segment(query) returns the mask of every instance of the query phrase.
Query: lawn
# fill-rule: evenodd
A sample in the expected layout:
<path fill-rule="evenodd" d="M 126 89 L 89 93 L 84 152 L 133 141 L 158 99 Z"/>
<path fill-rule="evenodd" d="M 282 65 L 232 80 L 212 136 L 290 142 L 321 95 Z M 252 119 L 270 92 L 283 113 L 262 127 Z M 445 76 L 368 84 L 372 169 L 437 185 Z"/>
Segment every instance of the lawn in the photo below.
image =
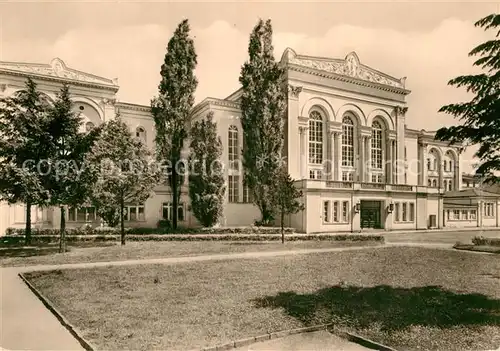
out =
<path fill-rule="evenodd" d="M 97 348 L 110 350 L 191 349 L 220 344 L 234 340 L 292 328 L 334 322 L 336 327 L 346 329 L 399 349 L 452 350 L 477 350 L 496 349 L 500 343 L 500 261 L 496 255 L 472 254 L 458 251 L 403 247 L 388 247 L 379 249 L 299 255 L 290 255 L 273 258 L 214 261 L 174 265 L 144 265 L 29 273 L 28 278 Z"/>
<path fill-rule="evenodd" d="M 47 265 L 88 262 L 98 262 L 153 258 L 175 257 L 205 254 L 212 254 L 271 251 L 342 247 L 380 245 L 380 243 L 373 242 L 325 241 L 288 241 L 284 245 L 279 242 L 225 242 L 221 241 L 175 242 L 158 242 L 148 241 L 146 242 L 129 242 L 124 246 L 112 243 L 71 243 L 69 247 L 70 251 L 64 254 L 58 254 L 58 245 L 46 245 L 23 248 L 10 247 L 0 248 L 0 266 L 7 267 L 37 265 Z"/>

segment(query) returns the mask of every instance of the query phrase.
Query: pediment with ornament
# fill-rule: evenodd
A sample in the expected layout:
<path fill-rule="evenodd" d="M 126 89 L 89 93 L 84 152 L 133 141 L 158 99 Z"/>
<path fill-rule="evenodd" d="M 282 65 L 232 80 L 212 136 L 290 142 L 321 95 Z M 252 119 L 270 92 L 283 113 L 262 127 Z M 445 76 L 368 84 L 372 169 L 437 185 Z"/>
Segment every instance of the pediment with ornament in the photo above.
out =
<path fill-rule="evenodd" d="M 8 62 L 0 61 L 0 73 L 15 74 L 19 74 L 29 76 L 37 76 L 56 79 L 67 80 L 84 83 L 102 85 L 119 88 L 118 87 L 116 79 L 110 79 L 83 72 L 67 67 L 65 63 L 59 58 L 55 58 L 48 64 L 27 63 L 15 62 Z"/>
<path fill-rule="evenodd" d="M 360 63 L 359 58 L 355 52 L 350 53 L 343 59 L 334 59 L 301 55 L 297 55 L 293 49 L 287 48 L 284 53 L 281 61 L 289 64 L 312 69 L 347 77 L 353 78 L 369 82 L 396 88 L 405 89 L 405 82 L 406 78 L 395 78 L 371 68 Z"/>

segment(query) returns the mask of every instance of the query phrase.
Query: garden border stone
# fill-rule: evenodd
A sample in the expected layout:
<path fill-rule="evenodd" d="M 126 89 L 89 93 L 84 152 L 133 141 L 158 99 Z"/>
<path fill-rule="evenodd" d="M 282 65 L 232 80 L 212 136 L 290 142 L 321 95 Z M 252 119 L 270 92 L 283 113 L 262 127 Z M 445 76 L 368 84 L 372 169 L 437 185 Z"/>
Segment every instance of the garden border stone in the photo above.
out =
<path fill-rule="evenodd" d="M 203 351 L 227 351 L 235 348 L 247 346 L 256 343 L 288 336 L 298 334 L 323 330 L 327 330 L 331 333 L 349 341 L 374 350 L 385 351 L 397 351 L 397 350 L 373 341 L 350 332 L 344 331 L 332 330 L 331 327 L 335 325 L 332 323 L 330 324 L 325 324 L 313 326 L 268 333 L 259 336 L 242 339 L 219 345 L 200 349 Z"/>

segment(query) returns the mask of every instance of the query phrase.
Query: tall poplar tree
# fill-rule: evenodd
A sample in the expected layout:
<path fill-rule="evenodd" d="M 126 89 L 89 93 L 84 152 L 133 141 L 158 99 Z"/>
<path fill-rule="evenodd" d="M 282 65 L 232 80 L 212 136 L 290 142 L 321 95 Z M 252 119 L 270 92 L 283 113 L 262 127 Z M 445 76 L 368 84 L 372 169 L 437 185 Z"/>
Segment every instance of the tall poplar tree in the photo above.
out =
<path fill-rule="evenodd" d="M 475 173 L 484 178 L 487 183 L 500 182 L 500 178 L 494 173 L 500 171 L 500 42 L 499 38 L 500 32 L 500 14 L 492 14 L 481 19 L 475 23 L 475 27 L 480 27 L 485 30 L 491 30 L 495 38 L 479 45 L 470 51 L 469 56 L 479 56 L 473 65 L 481 68 L 484 73 L 460 76 L 449 81 L 449 85 L 463 87 L 475 96 L 469 101 L 451 104 L 442 107 L 439 111 L 453 115 L 462 124 L 439 129 L 436 134 L 436 139 L 465 146 L 472 145 L 480 145 L 475 155 L 479 160 L 479 166 Z"/>
<path fill-rule="evenodd" d="M 161 81 L 158 87 L 159 95 L 151 100 L 151 107 L 156 129 L 156 154 L 159 159 L 167 164 L 167 179 L 172 195 L 172 223 L 173 229 L 177 229 L 177 210 L 181 192 L 181 185 L 184 180 L 183 170 L 187 167 L 183 164 L 182 152 L 188 132 L 190 113 L 194 103 L 194 93 L 197 86 L 197 80 L 194 74 L 197 61 L 193 40 L 189 37 L 190 29 L 188 20 L 183 20 L 178 26 L 168 44 L 164 62 L 161 67 Z"/>
<path fill-rule="evenodd" d="M 46 161 L 49 153 L 50 137 L 47 131 L 49 103 L 38 90 L 35 82 L 30 77 L 26 83 L 25 88 L 14 95 L 0 100 L 0 200 L 6 201 L 11 204 L 24 203 L 26 210 L 25 245 L 31 244 L 31 210 L 33 205 L 47 205 L 49 198 L 49 193 L 43 183 L 42 174 L 47 174 L 49 166 Z"/>
<path fill-rule="evenodd" d="M 248 49 L 249 59 L 242 67 L 239 80 L 242 86 L 241 109 L 242 116 L 241 120 L 244 140 L 243 152 L 244 182 L 251 192 L 254 204 L 258 207 L 261 213 L 261 224 L 266 225 L 272 221 L 274 211 L 272 198 L 274 182 L 280 169 L 282 158 L 281 158 L 284 141 L 284 129 L 286 102 L 286 90 L 284 70 L 274 59 L 273 53 L 271 20 L 260 20 L 251 33 Z"/>
<path fill-rule="evenodd" d="M 191 137 L 189 163 L 190 164 L 189 181 L 189 192 L 191 203 L 191 211 L 200 223 L 205 227 L 211 227 L 215 225 L 222 215 L 225 190 L 223 171 L 221 162 L 222 150 L 222 143 L 220 137 L 217 136 L 217 125 L 213 120 L 213 114 L 211 111 L 206 118 L 195 122 L 191 129 Z"/>

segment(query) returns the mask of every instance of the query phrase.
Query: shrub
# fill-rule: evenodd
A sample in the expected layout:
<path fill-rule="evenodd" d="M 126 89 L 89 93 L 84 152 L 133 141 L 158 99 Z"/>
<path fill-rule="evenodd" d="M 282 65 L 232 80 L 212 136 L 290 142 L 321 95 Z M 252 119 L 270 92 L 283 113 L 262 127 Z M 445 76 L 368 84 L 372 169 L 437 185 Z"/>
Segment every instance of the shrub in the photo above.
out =
<path fill-rule="evenodd" d="M 135 234 L 128 234 L 127 239 L 130 241 L 234 241 L 256 241 L 260 242 L 271 241 L 281 241 L 281 234 L 236 234 L 195 235 L 175 234 L 168 235 L 156 234 L 139 235 Z M 294 234 L 287 236 L 287 241 L 336 241 L 359 242 L 371 242 L 384 243 L 384 237 L 379 235 L 360 235 L 354 234 L 336 235 Z M 120 234 L 113 235 L 107 234 L 105 235 L 70 235 L 66 237 L 67 242 L 89 242 L 120 241 Z M 59 235 L 38 235 L 33 237 L 32 244 L 46 244 L 57 243 L 59 240 Z M 17 236 L 8 236 L 0 237 L 0 244 L 4 246 L 15 245 L 22 245 L 24 242 L 24 236 L 19 235 Z"/>
<path fill-rule="evenodd" d="M 157 221 L 157 228 L 171 228 L 171 224 L 169 220 L 164 219 Z"/>
<path fill-rule="evenodd" d="M 472 243 L 477 246 L 496 246 L 500 247 L 500 238 L 486 238 L 481 236 L 477 236 L 472 239 Z"/>

